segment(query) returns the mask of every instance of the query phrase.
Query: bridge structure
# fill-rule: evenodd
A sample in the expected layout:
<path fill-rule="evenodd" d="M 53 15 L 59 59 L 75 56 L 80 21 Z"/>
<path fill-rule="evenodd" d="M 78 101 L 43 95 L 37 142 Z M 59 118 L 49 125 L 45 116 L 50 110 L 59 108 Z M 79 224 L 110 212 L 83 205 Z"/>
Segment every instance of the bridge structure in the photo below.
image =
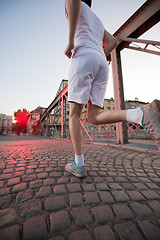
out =
<path fill-rule="evenodd" d="M 112 63 L 113 82 L 114 92 L 114 102 L 116 110 L 124 110 L 125 108 L 124 96 L 123 81 L 122 67 L 121 62 L 121 51 L 126 48 L 132 50 L 139 51 L 151 54 L 160 55 L 160 42 L 151 40 L 139 39 L 139 37 L 150 29 L 160 21 L 160 0 L 147 0 L 114 34 L 113 34 L 118 40 L 119 43 L 116 49 L 114 49 L 109 57 Z M 66 85 L 57 95 L 45 111 L 40 118 L 40 123 L 44 134 L 49 136 L 65 138 L 69 136 L 68 126 L 67 111 L 67 105 L 68 85 Z M 109 137 L 113 136 L 116 137 L 117 144 L 124 144 L 128 143 L 128 130 L 133 131 L 133 125 L 135 129 L 141 127 L 133 124 L 131 128 L 126 122 L 124 123 L 117 123 L 112 125 L 110 124 L 101 127 L 101 132 L 106 134 L 107 131 Z M 92 126 L 86 121 L 86 117 L 83 115 L 81 119 L 81 124 L 83 129 L 91 141 L 94 141 L 94 137 L 93 132 L 100 131 L 100 127 Z M 153 46 L 155 50 L 151 50 L 149 46 Z M 141 47 L 138 44 L 140 43 Z"/>

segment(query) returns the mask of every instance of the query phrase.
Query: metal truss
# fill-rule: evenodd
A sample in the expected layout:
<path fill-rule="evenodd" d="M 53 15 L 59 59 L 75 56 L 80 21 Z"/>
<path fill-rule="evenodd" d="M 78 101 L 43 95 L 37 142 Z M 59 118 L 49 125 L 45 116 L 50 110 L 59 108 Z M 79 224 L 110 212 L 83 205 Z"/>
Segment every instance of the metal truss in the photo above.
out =
<path fill-rule="evenodd" d="M 147 31 L 160 21 L 160 0 L 147 0 L 115 33 L 114 34 L 115 37 L 120 40 L 117 48 L 112 51 L 111 55 L 113 78 L 115 106 L 115 109 L 120 110 L 125 109 L 124 97 L 123 82 L 123 77 L 121 63 L 121 57 L 120 52 L 126 48 L 139 51 L 153 54 L 160 55 L 160 42 L 156 41 L 138 39 L 141 35 Z M 68 84 L 62 90 L 55 98 L 42 115 L 40 121 L 44 131 L 47 135 L 56 136 L 66 137 L 67 122 L 66 121 L 66 105 L 68 90 Z M 117 144 L 121 144 L 128 143 L 128 135 L 135 130 L 142 132 L 141 127 L 130 123 L 127 127 L 127 123 L 117 123 L 114 125 L 91 126 L 84 117 L 84 119 L 81 118 L 81 124 L 90 141 L 94 141 L 98 134 L 104 136 L 115 137 L 115 130 L 116 132 Z M 58 122 L 61 117 L 61 133 L 59 135 Z M 155 50 L 148 49 L 149 45 L 157 49 Z M 137 44 L 145 45 L 142 47 L 138 46 Z M 53 110 L 54 121 L 52 117 L 52 112 Z"/>
<path fill-rule="evenodd" d="M 160 42 L 158 41 L 145 40 L 141 39 L 127 38 L 119 38 L 120 41 L 124 41 L 128 43 L 132 43 L 132 45 L 135 45 L 133 46 L 129 46 L 131 45 L 126 46 L 126 48 L 139 51 L 148 53 L 156 55 L 159 55 L 160 57 Z M 155 48 L 156 48 L 157 51 L 149 49 L 146 48 L 148 47 L 151 46 Z M 144 47 L 143 48 L 134 43 L 139 43 L 144 45 Z"/>
<path fill-rule="evenodd" d="M 123 49 L 128 47 L 128 48 L 132 49 L 136 47 L 129 46 L 131 42 L 137 42 L 144 41 L 140 43 L 146 44 L 144 49 L 139 49 L 137 46 L 135 50 L 143 51 L 151 53 L 151 50 L 146 49 L 148 44 L 156 44 L 153 46 L 159 46 L 159 42 L 149 41 L 136 39 L 139 37 L 151 28 L 160 21 L 160 0 L 148 0 L 113 34 L 116 38 L 121 40 L 117 48 L 111 52 L 111 57 L 112 63 L 113 81 L 114 91 L 115 105 L 115 109 L 120 110 L 124 110 L 125 108 L 124 100 L 123 77 L 121 63 L 121 57 L 120 53 Z M 128 143 L 128 132 L 126 123 L 116 123 L 117 139 L 117 144 L 122 143 L 120 144 Z M 153 50 L 152 53 L 153 55 Z"/>

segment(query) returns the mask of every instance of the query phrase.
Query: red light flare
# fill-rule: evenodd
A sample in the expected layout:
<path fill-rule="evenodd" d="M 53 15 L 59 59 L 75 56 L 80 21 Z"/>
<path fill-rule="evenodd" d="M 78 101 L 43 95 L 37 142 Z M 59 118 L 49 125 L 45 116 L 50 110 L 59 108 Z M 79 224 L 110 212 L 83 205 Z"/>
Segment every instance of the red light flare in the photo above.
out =
<path fill-rule="evenodd" d="M 29 115 L 23 114 L 25 113 L 21 113 L 17 116 L 16 121 L 17 119 L 17 124 L 20 126 L 26 126 L 27 122 L 29 118 Z"/>

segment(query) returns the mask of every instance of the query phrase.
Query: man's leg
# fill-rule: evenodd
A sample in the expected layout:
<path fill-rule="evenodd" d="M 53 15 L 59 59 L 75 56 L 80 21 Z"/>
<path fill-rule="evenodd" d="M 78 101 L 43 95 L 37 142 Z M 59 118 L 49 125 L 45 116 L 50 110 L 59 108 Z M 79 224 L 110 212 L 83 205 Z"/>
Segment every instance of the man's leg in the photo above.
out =
<path fill-rule="evenodd" d="M 83 106 L 82 104 L 73 103 L 69 103 L 70 110 L 69 115 L 69 126 L 71 138 L 75 154 L 78 155 L 82 155 L 83 153 L 82 136 L 82 131 L 81 127 L 80 120 L 81 113 Z"/>
<path fill-rule="evenodd" d="M 74 103 L 70 103 L 70 112 L 69 116 L 70 132 L 72 142 L 75 154 L 75 159 L 72 163 L 68 163 L 65 167 L 66 171 L 67 171 L 78 177 L 84 177 L 85 175 L 85 170 L 83 152 L 82 133 L 81 125 L 80 120 L 81 113 L 83 105 L 81 104 Z"/>
<path fill-rule="evenodd" d="M 103 124 L 107 124 L 112 123 L 128 121 L 127 120 L 126 118 L 127 110 L 101 110 L 101 108 L 95 105 L 94 105 L 89 101 L 88 105 L 87 106 L 87 117 L 89 122 L 96 125 Z"/>
<path fill-rule="evenodd" d="M 160 102 L 159 100 L 155 100 L 151 102 L 153 103 L 148 104 L 136 109 L 122 110 L 110 110 L 102 111 L 99 107 L 94 105 L 90 102 L 88 103 L 87 110 L 87 117 L 89 122 L 96 125 L 120 122 L 128 121 L 137 123 L 144 127 L 145 130 L 149 133 L 155 138 L 158 149 L 160 152 Z"/>

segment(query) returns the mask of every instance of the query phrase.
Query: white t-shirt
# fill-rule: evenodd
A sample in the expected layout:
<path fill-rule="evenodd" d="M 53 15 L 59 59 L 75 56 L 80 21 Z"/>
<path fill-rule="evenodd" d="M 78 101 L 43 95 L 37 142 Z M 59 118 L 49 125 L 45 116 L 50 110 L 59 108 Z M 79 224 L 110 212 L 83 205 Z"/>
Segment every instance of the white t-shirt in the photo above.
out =
<path fill-rule="evenodd" d="M 104 27 L 101 21 L 91 9 L 88 5 L 83 2 L 81 2 L 81 12 L 79 22 L 77 26 L 74 42 L 75 46 L 73 50 L 74 52 L 78 49 L 82 47 L 95 49 L 104 54 L 103 48 L 104 28 Z"/>

